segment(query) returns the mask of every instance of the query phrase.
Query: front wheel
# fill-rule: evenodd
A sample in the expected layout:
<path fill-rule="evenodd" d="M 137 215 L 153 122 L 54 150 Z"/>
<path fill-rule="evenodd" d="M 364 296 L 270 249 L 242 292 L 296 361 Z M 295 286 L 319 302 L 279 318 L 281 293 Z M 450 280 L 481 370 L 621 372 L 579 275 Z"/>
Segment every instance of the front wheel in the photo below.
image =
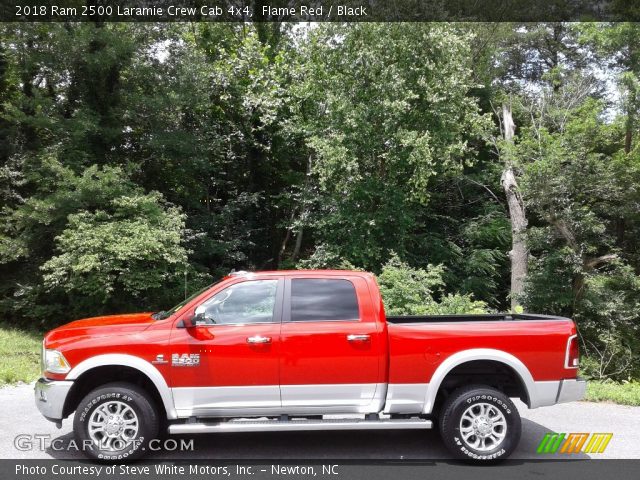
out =
<path fill-rule="evenodd" d="M 146 452 L 149 442 L 158 435 L 159 425 L 159 418 L 153 401 L 145 391 L 134 385 L 126 383 L 112 383 L 100 387 L 90 392 L 79 404 L 74 419 L 74 433 L 86 456 L 97 460 L 108 461 L 118 460 L 125 461 L 138 458 Z"/>
<path fill-rule="evenodd" d="M 477 385 L 458 389 L 449 396 L 444 405 L 440 419 L 440 432 L 446 446 L 457 458 L 480 462 L 488 462 L 507 458 L 517 446 L 520 438 L 521 430 L 521 420 L 518 412 L 512 401 L 504 393 L 489 387 Z"/>

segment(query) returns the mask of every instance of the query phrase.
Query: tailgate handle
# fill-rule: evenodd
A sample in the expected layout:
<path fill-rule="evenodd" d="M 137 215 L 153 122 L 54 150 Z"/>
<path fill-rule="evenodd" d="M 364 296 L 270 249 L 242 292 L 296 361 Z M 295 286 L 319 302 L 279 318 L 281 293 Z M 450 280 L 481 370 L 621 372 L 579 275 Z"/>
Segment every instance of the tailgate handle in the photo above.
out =
<path fill-rule="evenodd" d="M 247 337 L 247 343 L 252 344 L 266 344 L 271 343 L 271 338 L 269 337 L 257 336 Z"/>
<path fill-rule="evenodd" d="M 366 334 L 349 334 L 351 335 L 347 335 L 347 340 L 350 342 L 362 342 L 369 341 L 370 339 L 370 335 Z"/>

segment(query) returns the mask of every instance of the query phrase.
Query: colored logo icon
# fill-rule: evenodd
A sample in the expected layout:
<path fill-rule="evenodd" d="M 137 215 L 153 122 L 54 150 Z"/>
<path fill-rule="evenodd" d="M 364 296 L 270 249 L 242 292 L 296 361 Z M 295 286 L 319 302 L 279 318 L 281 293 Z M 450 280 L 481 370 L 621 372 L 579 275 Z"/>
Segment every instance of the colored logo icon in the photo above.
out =
<path fill-rule="evenodd" d="M 566 454 L 586 453 L 593 454 L 600 454 L 604 452 L 608 445 L 613 435 L 613 433 L 546 433 L 537 449 L 537 454 L 553 454 L 557 453 Z"/>

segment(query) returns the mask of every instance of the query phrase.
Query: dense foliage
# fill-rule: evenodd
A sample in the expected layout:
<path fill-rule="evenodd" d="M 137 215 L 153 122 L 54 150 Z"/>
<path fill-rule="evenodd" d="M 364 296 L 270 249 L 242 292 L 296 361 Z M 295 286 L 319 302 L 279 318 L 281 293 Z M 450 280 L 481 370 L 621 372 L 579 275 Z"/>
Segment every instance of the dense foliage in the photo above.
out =
<path fill-rule="evenodd" d="M 486 312 L 486 304 L 481 301 L 474 301 L 469 294 L 465 295 L 451 293 L 444 295 L 442 291 L 445 285 L 443 279 L 443 267 L 430 265 L 423 269 L 412 268 L 393 254 L 390 260 L 382 267 L 382 271 L 378 277 L 379 288 L 385 302 L 385 312 L 389 315 L 427 315 L 450 314 L 477 314 Z M 437 296 L 439 301 L 434 300 Z"/>
<path fill-rule="evenodd" d="M 17 325 L 52 326 L 77 317 L 131 310 L 160 310 L 232 269 L 361 268 L 377 273 L 389 311 L 396 314 L 492 311 L 509 309 L 511 225 L 501 180 L 506 153 L 517 179 L 527 218 L 528 276 L 519 302 L 526 310 L 574 317 L 578 321 L 589 376 L 620 379 L 640 376 L 640 147 L 640 27 L 634 24 L 325 24 L 312 27 L 286 24 L 83 24 L 2 24 L 0 30 L 0 317 Z M 501 105 L 509 105 L 516 127 L 512 143 L 501 141 Z"/>

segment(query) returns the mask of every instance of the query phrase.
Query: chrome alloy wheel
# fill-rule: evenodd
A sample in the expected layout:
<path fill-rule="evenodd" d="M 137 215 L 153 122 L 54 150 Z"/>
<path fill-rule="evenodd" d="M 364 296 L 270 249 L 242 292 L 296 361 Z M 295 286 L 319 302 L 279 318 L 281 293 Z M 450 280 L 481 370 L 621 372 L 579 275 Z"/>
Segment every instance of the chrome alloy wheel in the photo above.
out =
<path fill-rule="evenodd" d="M 132 408 L 128 405 L 119 401 L 109 401 L 97 407 L 90 416 L 88 427 L 88 433 L 91 439 L 101 450 L 116 451 L 123 450 L 137 437 L 139 425 L 138 417 Z"/>
<path fill-rule="evenodd" d="M 507 431 L 507 424 L 506 419 L 502 412 L 495 406 L 487 403 L 477 403 L 467 408 L 461 416 L 460 425 L 460 433 L 465 443 L 470 447 L 477 451 L 487 451 L 492 450 L 499 446 L 505 439 Z"/>

